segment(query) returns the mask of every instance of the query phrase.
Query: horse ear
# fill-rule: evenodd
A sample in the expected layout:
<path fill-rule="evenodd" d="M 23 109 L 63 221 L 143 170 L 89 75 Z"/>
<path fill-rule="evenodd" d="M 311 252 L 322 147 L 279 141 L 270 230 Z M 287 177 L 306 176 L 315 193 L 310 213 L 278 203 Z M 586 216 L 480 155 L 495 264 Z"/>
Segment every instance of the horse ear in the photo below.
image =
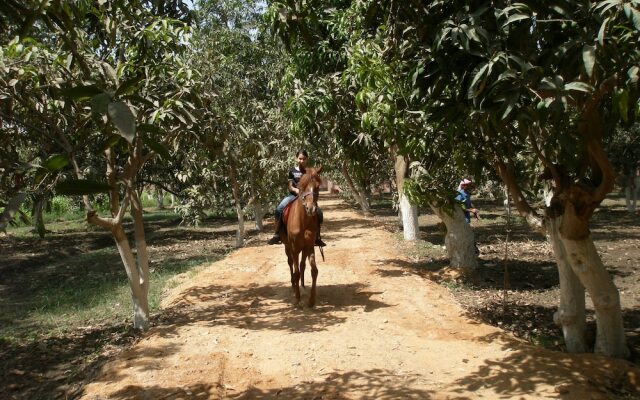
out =
<path fill-rule="evenodd" d="M 323 167 L 321 164 L 318 168 L 316 168 L 315 172 L 318 174 L 322 171 Z"/>

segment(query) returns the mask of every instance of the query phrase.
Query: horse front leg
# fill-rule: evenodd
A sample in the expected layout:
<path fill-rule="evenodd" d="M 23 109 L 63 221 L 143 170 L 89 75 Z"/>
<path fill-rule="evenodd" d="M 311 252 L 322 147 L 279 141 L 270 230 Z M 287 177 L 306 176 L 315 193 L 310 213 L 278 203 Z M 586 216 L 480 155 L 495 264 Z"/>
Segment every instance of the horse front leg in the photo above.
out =
<path fill-rule="evenodd" d="M 292 283 L 294 292 L 296 299 L 296 306 L 300 301 L 300 289 L 299 284 L 300 274 L 299 263 L 299 259 L 300 253 L 296 254 L 293 254 L 293 264 Z"/>
<path fill-rule="evenodd" d="M 316 284 L 318 273 L 319 272 L 316 265 L 315 256 L 315 250 L 316 249 L 312 248 L 311 252 L 308 257 L 309 257 L 309 262 L 311 266 L 312 284 L 308 302 L 309 307 L 314 307 L 316 299 Z"/>
<path fill-rule="evenodd" d="M 305 287 L 304 280 L 304 273 L 306 268 L 306 264 L 307 254 L 305 250 L 304 249 L 301 253 L 300 272 L 300 284 L 303 289 Z"/>
<path fill-rule="evenodd" d="M 292 285 L 292 289 L 294 284 L 294 280 L 293 273 L 294 273 L 293 268 L 293 261 L 292 252 L 289 246 L 285 246 L 285 251 L 287 256 L 287 260 L 290 272 L 290 278 Z"/>

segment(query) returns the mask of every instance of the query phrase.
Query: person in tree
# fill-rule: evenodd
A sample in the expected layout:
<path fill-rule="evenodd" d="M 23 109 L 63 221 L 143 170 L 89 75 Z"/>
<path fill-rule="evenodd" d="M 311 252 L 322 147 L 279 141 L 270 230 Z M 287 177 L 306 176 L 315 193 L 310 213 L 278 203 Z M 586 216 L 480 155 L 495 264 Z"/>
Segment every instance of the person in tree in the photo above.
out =
<path fill-rule="evenodd" d="M 268 240 L 268 244 L 277 244 L 281 242 L 279 233 L 282 222 L 282 215 L 287 205 L 297 198 L 299 192 L 298 185 L 300 178 L 304 175 L 307 161 L 308 159 L 308 154 L 306 150 L 298 150 L 296 154 L 296 166 L 290 169 L 288 175 L 288 186 L 289 194 L 280 202 L 275 211 L 275 229 L 274 236 Z M 326 244 L 322 240 L 320 236 L 320 230 L 323 219 L 323 215 L 322 210 L 318 207 L 317 212 L 319 225 L 318 228 L 318 234 L 315 243 L 316 246 L 324 247 Z"/>
<path fill-rule="evenodd" d="M 472 214 L 477 219 L 479 219 L 479 214 L 477 209 L 473 207 L 471 199 L 471 189 L 473 182 L 466 178 L 459 182 L 458 190 L 458 194 L 454 200 L 461 202 L 464 206 L 464 210 L 465 222 L 470 223 Z"/>
<path fill-rule="evenodd" d="M 464 208 L 463 210 L 464 212 L 465 221 L 470 224 L 472 214 L 477 219 L 479 219 L 479 213 L 477 209 L 473 205 L 471 199 L 471 194 L 473 182 L 466 178 L 459 182 L 458 189 L 458 194 L 455 199 L 463 204 Z M 476 256 L 480 254 L 479 248 L 474 239 L 474 244 Z"/>

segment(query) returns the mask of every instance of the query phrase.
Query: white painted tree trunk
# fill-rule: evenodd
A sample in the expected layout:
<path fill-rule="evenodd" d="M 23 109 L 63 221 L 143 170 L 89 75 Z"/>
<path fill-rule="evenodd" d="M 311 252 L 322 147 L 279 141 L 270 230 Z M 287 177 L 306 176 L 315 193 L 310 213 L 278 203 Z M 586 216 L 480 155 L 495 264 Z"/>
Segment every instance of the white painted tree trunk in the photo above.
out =
<path fill-rule="evenodd" d="M 399 203 L 400 207 L 400 211 L 402 218 L 403 235 L 405 240 L 410 241 L 418 239 L 419 235 L 418 208 L 416 205 L 410 203 L 406 196 L 401 194 Z"/>
<path fill-rule="evenodd" d="M 560 290 L 560 302 L 558 310 L 553 316 L 554 322 L 562 328 L 565 344 L 568 352 L 574 353 L 587 352 L 589 347 L 586 342 L 585 331 L 586 325 L 585 302 L 585 290 L 577 275 L 573 271 L 569 263 L 568 255 L 560 236 L 559 229 L 562 217 L 547 217 L 546 222 L 549 243 L 551 244 L 554 253 L 559 274 Z"/>
<path fill-rule="evenodd" d="M 174 194 L 172 194 L 170 195 L 171 203 L 171 207 L 175 207 L 176 203 L 176 198 Z"/>
<path fill-rule="evenodd" d="M 149 328 L 148 284 L 148 281 L 140 274 L 140 270 L 135 259 L 127 237 L 121 224 L 114 228 L 113 232 L 117 247 L 127 274 L 131 292 L 133 305 L 133 312 L 134 328 L 145 331 Z M 148 265 L 146 271 L 148 274 Z"/>
<path fill-rule="evenodd" d="M 594 352 L 613 357 L 626 358 L 629 354 L 624 332 L 619 293 L 606 270 L 595 247 L 590 235 L 583 239 L 575 240 L 568 239 L 561 236 L 562 242 L 568 255 L 568 260 L 573 270 L 590 295 L 594 305 L 597 322 L 597 332 Z"/>
<path fill-rule="evenodd" d="M 636 207 L 637 201 L 640 191 L 640 176 L 635 176 L 637 177 L 632 178 L 633 180 L 630 184 L 625 187 L 625 197 L 627 209 L 629 213 L 635 213 L 637 209 Z"/>
<path fill-rule="evenodd" d="M 161 188 L 157 187 L 155 191 L 156 203 L 157 208 L 160 209 L 164 209 L 164 192 Z"/>
<path fill-rule="evenodd" d="M 135 197 L 135 192 L 132 192 L 131 207 L 131 213 L 133 220 L 134 232 L 137 260 L 136 264 L 139 278 L 140 296 L 134 296 L 133 300 L 134 312 L 134 328 L 145 330 L 149 329 L 149 306 L 148 302 L 149 282 L 149 257 L 144 229 L 142 202 L 139 197 Z"/>
<path fill-rule="evenodd" d="M 256 200 L 254 203 L 254 207 L 255 225 L 256 229 L 258 232 L 262 232 L 264 228 L 263 223 L 263 219 L 265 214 L 265 210 L 260 200 Z"/>
<path fill-rule="evenodd" d="M 245 232 L 244 221 L 244 211 L 241 205 L 241 197 L 239 184 L 237 178 L 237 172 L 235 168 L 235 164 L 231 161 L 229 169 L 229 177 L 231 182 L 233 195 L 238 222 L 238 228 L 236 234 L 236 247 L 239 248 L 243 247 L 244 243 L 244 236 Z"/>
<path fill-rule="evenodd" d="M 446 226 L 445 245 L 450 261 L 450 265 L 455 268 L 461 268 L 474 269 L 478 267 L 478 260 L 476 254 L 474 233 L 471 227 L 465 220 L 463 211 L 456 207 L 451 215 L 446 213 L 445 211 L 433 205 L 430 205 L 432 209 L 440 218 Z"/>

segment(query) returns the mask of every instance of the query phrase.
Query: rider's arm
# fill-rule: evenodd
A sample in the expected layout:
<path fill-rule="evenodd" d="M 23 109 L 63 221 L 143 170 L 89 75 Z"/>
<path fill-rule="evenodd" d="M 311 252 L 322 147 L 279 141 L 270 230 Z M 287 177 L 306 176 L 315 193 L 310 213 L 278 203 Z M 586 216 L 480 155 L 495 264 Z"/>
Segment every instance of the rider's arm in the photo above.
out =
<path fill-rule="evenodd" d="M 293 180 L 289 180 L 288 183 L 288 190 L 293 193 L 299 194 L 299 189 L 294 186 L 293 185 Z"/>

